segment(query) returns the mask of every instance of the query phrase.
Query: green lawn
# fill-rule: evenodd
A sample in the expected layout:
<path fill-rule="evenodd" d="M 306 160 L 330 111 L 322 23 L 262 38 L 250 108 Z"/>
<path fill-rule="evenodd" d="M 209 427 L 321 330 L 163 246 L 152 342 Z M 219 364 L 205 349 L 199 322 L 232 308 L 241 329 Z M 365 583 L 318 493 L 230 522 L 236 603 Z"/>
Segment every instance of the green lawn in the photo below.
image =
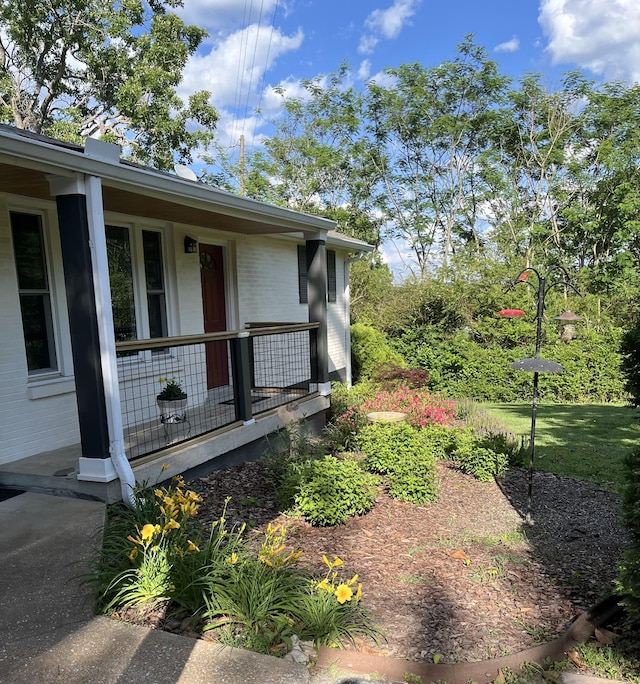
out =
<path fill-rule="evenodd" d="M 535 465 L 537 469 L 586 480 L 608 489 L 617 489 L 623 482 L 622 462 L 624 455 L 632 449 L 640 447 L 640 424 L 637 411 L 627 406 L 604 404 L 539 404 L 536 423 Z M 531 414 L 531 404 L 481 404 L 482 409 L 516 435 L 526 435 L 527 445 L 530 432 Z"/>

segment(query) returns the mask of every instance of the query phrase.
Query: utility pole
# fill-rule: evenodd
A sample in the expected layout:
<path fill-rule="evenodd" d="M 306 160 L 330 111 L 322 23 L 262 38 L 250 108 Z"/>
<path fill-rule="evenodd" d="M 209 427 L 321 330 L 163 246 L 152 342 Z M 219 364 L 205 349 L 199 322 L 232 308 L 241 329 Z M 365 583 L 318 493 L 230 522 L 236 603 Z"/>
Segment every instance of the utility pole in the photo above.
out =
<path fill-rule="evenodd" d="M 240 192 L 241 196 L 245 196 L 245 151 L 244 147 L 245 139 L 243 133 L 240 137 L 239 169 L 240 173 Z"/>

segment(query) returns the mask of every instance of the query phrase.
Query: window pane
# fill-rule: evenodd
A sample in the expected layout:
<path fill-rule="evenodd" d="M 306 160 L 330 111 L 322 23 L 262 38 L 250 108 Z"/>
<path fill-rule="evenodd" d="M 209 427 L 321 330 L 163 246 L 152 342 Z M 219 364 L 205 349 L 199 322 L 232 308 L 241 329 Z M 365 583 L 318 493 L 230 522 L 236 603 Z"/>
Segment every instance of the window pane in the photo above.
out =
<path fill-rule="evenodd" d="M 147 292 L 149 327 L 150 338 L 166 337 L 168 333 L 166 318 L 166 308 L 164 287 L 162 254 L 161 233 L 152 231 L 142 231 L 145 272 L 145 280 Z"/>
<path fill-rule="evenodd" d="M 11 221 L 19 288 L 21 290 L 48 290 L 40 216 L 18 213 L 11 213 Z"/>
<path fill-rule="evenodd" d="M 10 217 L 15 256 L 25 348 L 29 372 L 48 370 L 55 370 L 57 366 L 53 330 L 51 305 L 46 266 L 43 232 L 40 215 L 11 212 Z"/>
<path fill-rule="evenodd" d="M 147 290 L 164 290 L 162 262 L 161 234 L 157 232 L 147 231 L 142 231 L 146 284 Z"/>
<path fill-rule="evenodd" d="M 148 300 L 149 321 L 150 335 L 151 338 L 165 337 L 167 335 L 165 299 L 164 294 L 148 294 L 147 298 Z"/>
<path fill-rule="evenodd" d="M 52 337 L 51 312 L 48 295 L 34 294 L 20 295 L 20 300 L 28 368 L 29 371 L 52 369 L 56 366 L 53 346 L 49 344 Z"/>
<path fill-rule="evenodd" d="M 122 341 L 137 339 L 133 286 L 131 248 L 129 237 L 129 230 L 125 227 L 106 226 L 106 236 L 114 325 L 115 338 L 117 342 Z"/>

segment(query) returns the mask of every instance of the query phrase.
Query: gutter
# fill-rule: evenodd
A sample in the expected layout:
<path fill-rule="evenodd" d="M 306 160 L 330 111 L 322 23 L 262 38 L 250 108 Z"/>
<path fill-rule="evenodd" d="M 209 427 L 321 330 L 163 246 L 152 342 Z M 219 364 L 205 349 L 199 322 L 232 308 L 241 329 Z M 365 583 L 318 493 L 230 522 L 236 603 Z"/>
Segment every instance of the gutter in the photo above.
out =
<path fill-rule="evenodd" d="M 350 314 L 350 293 L 349 268 L 351 264 L 361 260 L 365 256 L 365 251 L 359 251 L 355 256 L 345 259 L 343 264 L 344 272 L 345 294 L 345 303 L 344 307 L 345 319 L 345 343 L 346 365 L 346 383 L 347 387 L 352 387 L 352 363 L 351 359 Z"/>
<path fill-rule="evenodd" d="M 134 489 L 135 485 L 135 477 L 125 451 L 115 348 L 115 339 L 109 279 L 102 198 L 102 190 L 100 178 L 93 176 L 86 176 L 85 181 L 88 220 L 91 239 L 91 250 L 93 266 L 93 276 L 98 324 L 101 362 L 109 439 L 109 449 L 112 464 L 120 481 L 123 500 L 134 509 L 135 505 Z"/>

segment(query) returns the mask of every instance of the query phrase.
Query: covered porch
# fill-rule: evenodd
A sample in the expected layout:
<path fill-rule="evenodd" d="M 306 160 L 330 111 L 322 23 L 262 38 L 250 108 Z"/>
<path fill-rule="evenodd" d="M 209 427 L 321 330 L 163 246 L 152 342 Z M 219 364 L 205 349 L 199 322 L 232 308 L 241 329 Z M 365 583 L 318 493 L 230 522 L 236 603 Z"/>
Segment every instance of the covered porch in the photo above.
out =
<path fill-rule="evenodd" d="M 0 174 L 4 205 L 0 235 L 7 235 L 5 303 L 17 332 L 10 338 L 14 366 L 3 369 L 13 384 L 11 403 L 3 404 L 6 426 L 18 426 L 28 440 L 15 437 L 0 464 L 0 486 L 87 496 L 110 501 L 127 496 L 136 481 L 158 481 L 162 464 L 170 464 L 163 477 L 220 464 L 254 448 L 289 420 L 322 418 L 329 405 L 329 383 L 327 240 L 335 222 L 231 195 L 211 187 L 121 161 L 116 147 L 93 139 L 83 148 L 0 127 Z M 19 324 L 20 307 L 30 293 L 19 289 L 13 268 L 16 239 L 23 225 L 12 223 L 17 216 L 42 243 L 43 277 L 51 286 L 37 296 L 49 309 L 41 334 L 51 353 L 39 368 L 28 367 L 23 348 L 30 342 Z M 115 319 L 107 239 L 131 247 L 135 297 L 134 338 L 121 342 L 123 329 Z M 224 260 L 225 311 L 219 332 L 208 331 L 203 315 L 204 286 L 200 289 L 203 248 L 213 244 Z M 184 411 L 163 416 L 156 401 L 161 377 L 178 380 L 188 396 Z M 158 256 L 160 278 L 152 284 L 147 249 Z M 296 268 L 304 275 L 305 300 L 298 296 Z M 346 255 L 353 245 L 334 235 Z M 342 322 L 333 335 L 344 342 Z M 167 332 L 158 335 L 158 320 Z M 45 437 L 55 433 L 57 444 Z M 212 381 L 212 359 L 217 370 Z"/>

